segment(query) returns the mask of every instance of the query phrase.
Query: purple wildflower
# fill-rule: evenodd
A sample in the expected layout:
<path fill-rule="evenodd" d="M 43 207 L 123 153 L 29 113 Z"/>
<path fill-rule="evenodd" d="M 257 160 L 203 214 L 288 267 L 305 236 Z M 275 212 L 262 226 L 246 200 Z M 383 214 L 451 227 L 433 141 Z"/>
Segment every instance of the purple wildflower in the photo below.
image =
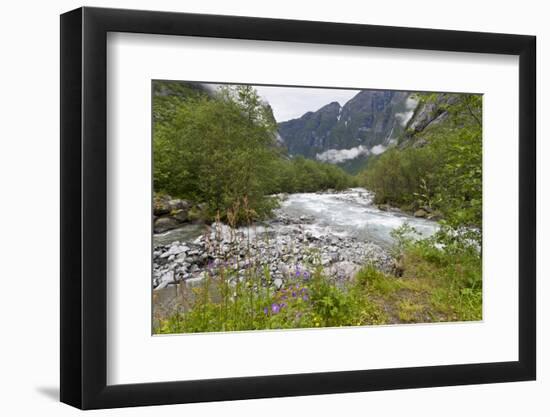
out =
<path fill-rule="evenodd" d="M 274 302 L 271 306 L 271 309 L 272 313 L 276 314 L 279 313 L 280 309 L 281 308 L 279 304 L 275 303 Z"/>
<path fill-rule="evenodd" d="M 264 314 L 267 315 L 268 313 L 268 309 L 266 306 L 263 310 Z"/>
<path fill-rule="evenodd" d="M 296 297 L 296 292 L 293 291 L 292 293 L 292 297 Z"/>
<path fill-rule="evenodd" d="M 309 296 L 306 294 L 302 296 L 302 298 L 304 301 L 308 301 L 309 300 Z"/>

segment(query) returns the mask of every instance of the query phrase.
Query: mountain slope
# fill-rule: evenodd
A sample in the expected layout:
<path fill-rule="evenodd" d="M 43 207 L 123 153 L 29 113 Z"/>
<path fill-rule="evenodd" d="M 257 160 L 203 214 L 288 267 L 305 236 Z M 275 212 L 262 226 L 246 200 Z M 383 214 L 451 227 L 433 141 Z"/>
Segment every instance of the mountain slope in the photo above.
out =
<path fill-rule="evenodd" d="M 314 112 L 308 112 L 301 117 L 278 124 L 279 132 L 291 155 L 301 155 L 311 159 L 315 158 L 335 163 L 339 163 L 382 150 L 382 147 L 388 145 L 392 139 L 396 139 L 403 133 L 405 124 L 412 114 L 416 103 L 407 92 L 368 90 L 362 90 L 342 107 L 339 103 L 333 102 Z"/>

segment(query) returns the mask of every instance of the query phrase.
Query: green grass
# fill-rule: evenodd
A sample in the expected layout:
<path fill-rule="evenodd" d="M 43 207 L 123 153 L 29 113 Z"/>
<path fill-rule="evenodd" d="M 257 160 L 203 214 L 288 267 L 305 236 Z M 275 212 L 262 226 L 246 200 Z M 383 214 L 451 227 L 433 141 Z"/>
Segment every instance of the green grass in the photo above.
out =
<path fill-rule="evenodd" d="M 350 282 L 344 284 L 329 276 L 320 265 L 311 265 L 307 271 L 294 271 L 292 279 L 285 280 L 285 287 L 278 290 L 270 288 L 271 277 L 269 271 L 257 267 L 249 269 L 244 279 L 238 281 L 236 271 L 226 268 L 215 269 L 197 286 L 188 290 L 181 311 L 158 320 L 155 333 L 181 333 L 326 327 L 357 326 L 387 324 L 465 321 L 482 320 L 481 256 L 475 250 L 464 248 L 439 249 L 430 241 L 414 242 L 409 242 L 402 246 L 399 254 L 402 273 L 399 277 L 381 272 L 369 265 L 362 268 Z"/>

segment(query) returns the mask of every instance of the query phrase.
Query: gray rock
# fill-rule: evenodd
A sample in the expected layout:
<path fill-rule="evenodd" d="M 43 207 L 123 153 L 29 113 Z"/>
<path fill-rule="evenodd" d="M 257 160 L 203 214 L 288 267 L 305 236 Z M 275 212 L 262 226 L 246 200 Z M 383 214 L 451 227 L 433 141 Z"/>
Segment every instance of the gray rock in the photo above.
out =
<path fill-rule="evenodd" d="M 175 212 L 176 213 L 171 214 L 172 217 L 181 223 L 189 221 L 188 212 L 188 210 L 186 209 L 180 209 Z"/>
<path fill-rule="evenodd" d="M 423 209 L 419 209 L 414 212 L 414 217 L 421 218 L 426 218 L 428 215 L 427 211 Z"/>
<path fill-rule="evenodd" d="M 154 232 L 157 233 L 162 233 L 175 228 L 180 224 L 177 220 L 171 217 L 160 217 L 155 220 L 154 225 Z"/>
<path fill-rule="evenodd" d="M 328 270 L 329 274 L 336 277 L 341 280 L 344 279 L 350 279 L 360 270 L 360 265 L 352 262 L 346 261 L 342 261 L 332 264 Z"/>
<path fill-rule="evenodd" d="M 157 289 L 161 289 L 166 287 L 168 284 L 176 282 L 175 281 L 175 275 L 173 271 L 168 271 L 168 272 L 164 274 L 160 277 L 159 284 L 157 288 Z"/>
<path fill-rule="evenodd" d="M 181 210 L 185 210 L 189 209 L 190 205 L 190 203 L 185 200 L 177 199 L 170 199 L 167 203 L 168 208 L 172 211 Z"/>
<path fill-rule="evenodd" d="M 332 262 L 332 258 L 328 257 L 325 257 L 321 258 L 321 265 L 323 266 L 327 266 Z"/>
<path fill-rule="evenodd" d="M 181 245 L 182 246 L 176 245 L 172 245 L 168 250 L 161 255 L 160 254 L 160 258 L 165 258 L 169 257 L 173 255 L 178 255 L 184 252 L 185 252 L 189 249 L 187 246 Z"/>

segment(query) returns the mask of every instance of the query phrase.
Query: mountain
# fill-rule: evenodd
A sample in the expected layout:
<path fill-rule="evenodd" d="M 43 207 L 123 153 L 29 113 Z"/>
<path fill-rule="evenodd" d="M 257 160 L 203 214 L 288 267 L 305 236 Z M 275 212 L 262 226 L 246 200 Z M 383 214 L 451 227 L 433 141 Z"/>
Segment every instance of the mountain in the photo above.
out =
<path fill-rule="evenodd" d="M 412 115 L 406 124 L 404 133 L 399 137 L 398 144 L 399 148 L 405 148 L 410 146 L 417 147 L 421 147 L 427 144 L 426 138 L 434 128 L 449 118 L 449 109 L 454 109 L 455 113 L 457 110 L 455 105 L 460 101 L 460 94 L 448 93 L 432 93 L 433 99 L 421 103 L 417 105 Z"/>
<path fill-rule="evenodd" d="M 363 90 L 342 106 L 336 102 L 329 103 L 315 112 L 308 112 L 299 118 L 279 123 L 278 126 L 279 134 L 286 146 L 290 155 L 301 155 L 305 157 L 345 165 L 349 165 L 351 161 L 358 159 L 363 160 L 369 155 L 383 152 L 388 144 L 394 143 L 403 132 L 406 124 L 412 115 L 417 103 L 408 92 L 369 90 Z M 356 160 L 353 165 L 363 165 Z"/>

